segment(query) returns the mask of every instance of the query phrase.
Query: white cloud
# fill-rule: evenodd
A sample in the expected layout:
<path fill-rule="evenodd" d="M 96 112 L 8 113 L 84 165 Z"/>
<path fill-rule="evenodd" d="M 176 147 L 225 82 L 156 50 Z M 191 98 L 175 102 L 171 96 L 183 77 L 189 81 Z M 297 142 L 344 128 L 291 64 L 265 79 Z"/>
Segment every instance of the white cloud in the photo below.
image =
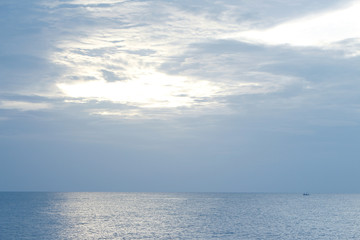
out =
<path fill-rule="evenodd" d="M 231 96 L 251 94 L 265 94 L 284 90 L 287 86 L 299 81 L 296 77 L 261 72 L 259 68 L 266 60 L 262 56 L 257 58 L 238 50 L 234 53 L 221 50 L 225 45 L 219 46 L 219 52 L 214 53 L 211 49 L 207 49 L 208 54 L 199 53 L 193 50 L 212 42 L 227 34 L 247 29 L 250 25 L 246 20 L 240 22 L 236 20 L 237 12 L 242 7 L 217 3 L 222 8 L 211 13 L 204 9 L 194 11 L 189 10 L 180 3 L 174 3 L 166 1 L 91 1 L 92 6 L 88 6 L 89 2 L 74 1 L 66 1 L 66 4 L 79 4 L 65 9 L 61 1 L 54 3 L 49 21 L 52 27 L 48 29 L 48 35 L 57 37 L 49 57 L 52 62 L 66 70 L 55 76 L 54 88 L 50 89 L 49 97 L 65 97 L 64 101 L 70 104 L 88 103 L 92 100 L 116 103 L 110 108 L 90 113 L 105 116 L 119 116 L 135 118 L 141 115 L 154 116 L 147 111 L 176 114 L 179 108 L 187 109 L 187 113 L 192 113 L 194 108 L 199 115 L 209 112 L 217 113 L 220 106 L 225 109 Z M 138 108 L 136 114 L 128 109 L 119 111 L 117 103 Z M 174 66 L 175 71 L 166 68 L 166 64 Z M 91 104 L 83 104 L 83 107 L 91 109 Z M 112 5 L 96 6 L 105 2 Z M 156 111 L 161 108 L 165 111 Z M 60 37 L 59 32 L 63 33 Z"/>
<path fill-rule="evenodd" d="M 210 84 L 210 82 L 202 81 L 190 81 L 185 78 L 165 75 L 160 73 L 154 73 L 152 74 L 142 75 L 137 79 L 113 82 L 99 81 L 91 81 L 67 83 L 59 83 L 58 87 L 68 96 L 75 98 L 95 99 L 98 100 L 109 101 L 146 108 L 171 107 L 191 106 L 194 102 L 194 98 L 210 97 L 210 96 L 221 90 L 216 86 Z"/>
<path fill-rule="evenodd" d="M 52 107 L 51 104 L 47 103 L 37 103 L 33 102 L 15 101 L 0 101 L 0 108 L 3 109 L 10 109 L 22 111 L 35 111 L 48 109 Z"/>
<path fill-rule="evenodd" d="M 166 108 L 210 106 L 217 103 L 215 97 L 223 97 L 231 95 L 248 94 L 257 94 L 278 91 L 283 87 L 292 82 L 293 78 L 253 72 L 245 75 L 248 79 L 258 80 L 256 82 L 234 81 L 226 81 L 216 82 L 194 79 L 189 79 L 185 77 L 173 76 L 155 72 L 144 75 L 139 75 L 139 78 L 124 81 L 108 82 L 102 80 L 92 81 L 82 81 L 67 83 L 59 83 L 58 86 L 67 97 L 89 100 L 109 101 L 143 108 Z"/>
<path fill-rule="evenodd" d="M 283 23 L 268 29 L 252 30 L 230 34 L 224 38 L 233 38 L 252 43 L 275 45 L 287 44 L 295 46 L 319 47 L 324 48 L 331 47 L 333 43 L 339 42 L 348 39 L 360 38 L 360 25 L 358 24 L 360 21 L 360 1 L 356 1 L 344 8 L 315 14 Z"/>

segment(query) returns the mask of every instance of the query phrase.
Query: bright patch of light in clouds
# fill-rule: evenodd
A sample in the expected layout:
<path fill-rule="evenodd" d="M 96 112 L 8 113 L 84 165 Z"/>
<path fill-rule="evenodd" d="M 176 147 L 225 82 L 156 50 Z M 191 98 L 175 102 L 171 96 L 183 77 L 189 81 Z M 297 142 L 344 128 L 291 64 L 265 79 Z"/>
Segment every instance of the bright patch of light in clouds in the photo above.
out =
<path fill-rule="evenodd" d="M 360 38 L 360 25 L 358 24 L 360 21 L 360 2 L 357 1 L 346 8 L 323 13 L 316 14 L 284 23 L 269 29 L 261 30 L 252 30 L 229 35 L 228 38 L 234 38 L 253 43 L 260 43 L 274 45 L 283 44 L 287 44 L 295 46 L 305 46 L 326 47 L 333 43 L 348 39 Z"/>
<path fill-rule="evenodd" d="M 60 83 L 57 85 L 64 93 L 68 97 L 90 100 L 108 101 L 145 108 L 169 108 L 184 107 L 203 106 L 213 104 L 215 100 L 207 101 L 208 98 L 238 94 L 262 93 L 278 90 L 264 84 L 254 82 L 248 83 L 237 83 L 235 82 L 231 84 L 222 82 L 218 83 L 202 80 L 192 80 L 185 77 L 173 76 L 155 72 L 150 74 L 144 75 L 136 79 L 112 82 L 107 82 L 103 80 L 74 82 L 70 83 Z"/>
<path fill-rule="evenodd" d="M 146 108 L 191 106 L 194 101 L 194 97 L 198 98 L 209 97 L 220 91 L 219 87 L 213 85 L 209 82 L 201 81 L 192 82 L 183 77 L 171 76 L 159 73 L 155 73 L 139 77 L 138 79 L 113 82 L 107 82 L 102 80 L 73 83 L 61 83 L 57 86 L 68 96 L 75 98 L 95 99 L 109 101 L 136 106 L 146 107 Z"/>

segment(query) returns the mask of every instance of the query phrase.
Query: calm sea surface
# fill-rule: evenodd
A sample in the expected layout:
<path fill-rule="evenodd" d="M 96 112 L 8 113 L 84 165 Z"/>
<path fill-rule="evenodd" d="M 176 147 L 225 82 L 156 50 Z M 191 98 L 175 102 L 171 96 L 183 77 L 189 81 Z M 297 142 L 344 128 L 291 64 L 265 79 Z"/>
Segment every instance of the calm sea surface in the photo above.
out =
<path fill-rule="evenodd" d="M 360 195 L 327 195 L 323 194 L 306 196 L 299 194 L 260 194 L 228 193 L 12 193 L 0 192 L 0 239 L 35 239 L 39 240 L 64 239 L 225 239 L 294 240 L 298 239 L 309 240 L 322 239 L 326 240 L 337 239 L 341 240 L 360 239 Z"/>

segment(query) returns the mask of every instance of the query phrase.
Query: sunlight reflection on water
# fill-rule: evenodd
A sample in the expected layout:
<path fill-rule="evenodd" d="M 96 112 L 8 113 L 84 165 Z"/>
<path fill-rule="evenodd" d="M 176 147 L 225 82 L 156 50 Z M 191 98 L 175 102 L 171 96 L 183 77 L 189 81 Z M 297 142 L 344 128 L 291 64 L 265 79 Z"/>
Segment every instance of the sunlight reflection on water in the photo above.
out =
<path fill-rule="evenodd" d="M 275 239 L 360 239 L 360 232 L 357 227 L 360 223 L 360 195 L 312 195 L 308 197 L 295 194 L 275 194 L 177 193 L 6 193 L 0 193 L 0 227 L 0 239 L 7 239 Z"/>

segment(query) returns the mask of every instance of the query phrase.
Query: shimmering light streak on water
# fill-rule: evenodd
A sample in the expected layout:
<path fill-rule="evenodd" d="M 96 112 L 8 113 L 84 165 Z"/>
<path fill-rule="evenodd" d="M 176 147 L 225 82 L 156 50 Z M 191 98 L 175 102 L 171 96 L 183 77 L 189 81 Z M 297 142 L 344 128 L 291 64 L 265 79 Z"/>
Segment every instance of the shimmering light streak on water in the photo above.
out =
<path fill-rule="evenodd" d="M 0 239 L 4 240 L 9 239 L 265 239 L 270 240 L 293 239 L 325 239 L 360 239 L 360 195 L 317 195 L 303 196 L 299 194 L 248 194 L 226 193 L 6 193 L 2 192 L 0 196 Z"/>

